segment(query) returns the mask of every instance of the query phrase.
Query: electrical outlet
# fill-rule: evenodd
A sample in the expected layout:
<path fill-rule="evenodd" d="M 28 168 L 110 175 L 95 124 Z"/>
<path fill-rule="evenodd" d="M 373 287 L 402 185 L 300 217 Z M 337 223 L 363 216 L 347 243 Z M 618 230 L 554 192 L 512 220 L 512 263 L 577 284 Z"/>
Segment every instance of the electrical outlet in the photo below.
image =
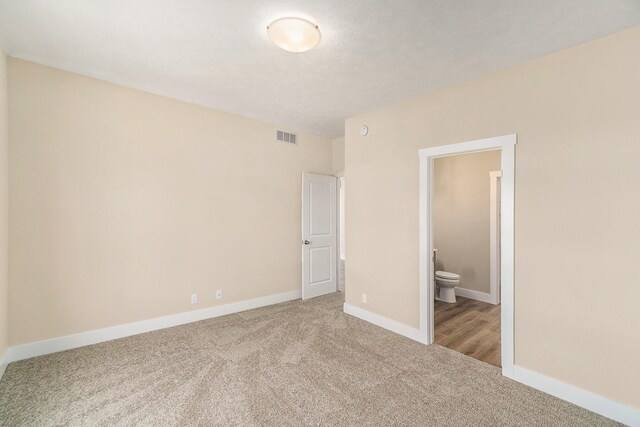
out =
<path fill-rule="evenodd" d="M 192 294 L 191 297 L 191 304 L 196 304 L 198 301 L 198 295 L 196 294 Z"/>
<path fill-rule="evenodd" d="M 363 292 L 361 299 L 362 299 L 362 303 L 365 303 L 366 305 L 367 301 L 367 294 L 364 294 Z"/>
<path fill-rule="evenodd" d="M 222 299 L 222 290 L 217 290 L 216 293 L 216 298 L 217 300 Z"/>

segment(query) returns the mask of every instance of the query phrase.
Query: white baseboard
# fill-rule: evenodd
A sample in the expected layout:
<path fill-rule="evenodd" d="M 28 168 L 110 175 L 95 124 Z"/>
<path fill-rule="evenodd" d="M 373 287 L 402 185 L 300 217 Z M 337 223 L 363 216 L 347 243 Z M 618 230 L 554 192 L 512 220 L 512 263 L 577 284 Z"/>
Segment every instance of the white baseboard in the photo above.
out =
<path fill-rule="evenodd" d="M 15 361 L 71 349 L 152 331 L 180 325 L 298 299 L 302 296 L 300 290 L 213 307 L 102 329 L 11 347 L 0 360 L 0 380 L 8 364 Z M 514 366 L 513 379 L 519 382 L 619 422 L 635 427 L 640 427 L 640 409 L 619 403 L 563 382 L 518 366 Z M 344 303 L 344 312 L 351 315 L 416 341 L 422 342 L 420 330 L 396 321 L 349 304 Z"/>
<path fill-rule="evenodd" d="M 456 287 L 455 292 L 456 296 L 459 296 L 487 303 L 495 304 L 494 299 L 491 294 L 462 288 Z"/>
<path fill-rule="evenodd" d="M 640 427 L 640 409 L 628 406 L 555 379 L 529 370 L 518 366 L 514 366 L 514 380 L 571 403 L 614 420 L 630 426 L 636 427 Z"/>
<path fill-rule="evenodd" d="M 640 427 L 640 409 L 625 405 L 584 390 L 577 387 L 518 366 L 514 366 L 512 379 L 526 385 L 611 419 L 633 427 Z M 378 326 L 422 343 L 420 330 L 352 305 L 344 303 L 344 312 Z"/>
<path fill-rule="evenodd" d="M 53 353 L 143 333 L 235 313 L 270 305 L 276 304 L 301 298 L 301 290 L 273 295 L 197 310 L 127 324 L 75 334 L 47 340 L 10 347 L 7 352 L 4 359 L 5 364 L 42 355 Z"/>
<path fill-rule="evenodd" d="M 8 363 L 7 358 L 8 354 L 7 353 L 9 352 L 5 352 L 0 359 L 0 380 L 1 380 L 7 367 Z"/>
<path fill-rule="evenodd" d="M 416 328 L 407 325 L 363 309 L 346 303 L 343 306 L 344 313 L 354 316 L 373 324 L 416 341 L 422 342 L 420 330 Z"/>

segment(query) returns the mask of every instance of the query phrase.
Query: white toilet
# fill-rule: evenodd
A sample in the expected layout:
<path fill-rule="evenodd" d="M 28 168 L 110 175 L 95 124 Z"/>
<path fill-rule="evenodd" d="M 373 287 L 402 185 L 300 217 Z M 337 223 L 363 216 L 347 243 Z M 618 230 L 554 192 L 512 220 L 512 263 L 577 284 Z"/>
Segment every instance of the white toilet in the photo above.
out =
<path fill-rule="evenodd" d="M 456 303 L 455 288 L 460 284 L 460 276 L 454 273 L 443 271 L 436 271 L 435 275 L 436 287 L 436 299 L 444 302 L 451 303 Z"/>

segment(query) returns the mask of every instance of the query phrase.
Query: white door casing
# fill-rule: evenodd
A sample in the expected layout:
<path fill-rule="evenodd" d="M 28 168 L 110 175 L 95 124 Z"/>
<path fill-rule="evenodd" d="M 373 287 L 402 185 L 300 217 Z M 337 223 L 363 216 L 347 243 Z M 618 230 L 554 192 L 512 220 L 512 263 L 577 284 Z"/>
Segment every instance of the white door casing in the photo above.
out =
<path fill-rule="evenodd" d="M 303 173 L 302 214 L 302 299 L 308 299 L 337 291 L 337 181 L 336 177 L 307 173 Z"/>
<path fill-rule="evenodd" d="M 490 174 L 490 291 L 491 303 L 496 305 L 500 303 L 500 214 L 500 191 L 502 171 L 491 171 Z"/>
<path fill-rule="evenodd" d="M 501 150 L 502 175 L 500 185 L 500 287 L 501 319 L 501 354 L 502 374 L 509 378 L 514 378 L 514 255 L 515 233 L 514 229 L 515 193 L 515 147 L 517 140 L 516 134 L 497 137 L 427 148 L 419 150 L 420 163 L 419 192 L 419 216 L 420 220 L 419 235 L 419 272 L 420 318 L 419 341 L 429 344 L 434 343 L 434 298 L 433 267 L 431 263 L 433 250 L 432 205 L 433 183 L 433 162 L 434 158 L 485 151 Z"/>

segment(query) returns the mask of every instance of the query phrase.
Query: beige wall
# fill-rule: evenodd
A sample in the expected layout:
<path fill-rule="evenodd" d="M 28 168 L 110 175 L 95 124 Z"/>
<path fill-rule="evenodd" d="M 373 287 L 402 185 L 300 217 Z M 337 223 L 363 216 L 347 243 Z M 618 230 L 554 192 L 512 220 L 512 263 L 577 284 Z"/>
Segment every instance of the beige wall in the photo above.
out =
<path fill-rule="evenodd" d="M 433 229 L 434 233 L 434 246 L 438 251 L 436 269 L 460 274 L 461 278 L 459 287 L 485 293 L 490 293 L 490 199 L 490 181 L 489 172 L 501 169 L 500 151 L 485 152 L 439 158 L 434 161 Z"/>
<path fill-rule="evenodd" d="M 516 161 L 515 264 L 515 364 L 635 407 L 640 407 L 640 326 L 640 287 L 637 279 L 640 275 L 640 198 L 637 193 L 640 176 L 640 26 L 630 30 L 547 56 L 529 63 L 349 119 L 346 123 L 346 166 L 348 186 L 347 249 L 349 264 L 346 293 L 348 303 L 415 327 L 419 324 L 418 243 L 418 150 L 422 148 L 508 134 L 517 133 Z M 372 130 L 367 137 L 359 137 L 358 128 L 365 123 Z M 360 293 L 368 293 L 368 304 L 360 303 Z"/>
<path fill-rule="evenodd" d="M 332 141 L 333 153 L 333 162 L 332 160 L 333 168 L 333 173 L 339 172 L 343 172 L 345 167 L 345 137 L 340 137 L 342 138 L 337 138 Z"/>
<path fill-rule="evenodd" d="M 8 129 L 7 88 L 7 58 L 4 52 L 0 48 L 0 362 L 4 356 L 8 341 Z"/>
<path fill-rule="evenodd" d="M 10 343 L 14 345 L 227 303 L 300 289 L 301 172 L 332 173 L 332 140 L 300 133 L 298 146 L 276 142 L 274 126 L 15 59 L 9 59 L 10 163 L 10 268 Z M 190 305 L 190 294 L 199 293 L 199 304 Z M 223 289 L 223 300 L 215 301 L 215 290 Z"/>

